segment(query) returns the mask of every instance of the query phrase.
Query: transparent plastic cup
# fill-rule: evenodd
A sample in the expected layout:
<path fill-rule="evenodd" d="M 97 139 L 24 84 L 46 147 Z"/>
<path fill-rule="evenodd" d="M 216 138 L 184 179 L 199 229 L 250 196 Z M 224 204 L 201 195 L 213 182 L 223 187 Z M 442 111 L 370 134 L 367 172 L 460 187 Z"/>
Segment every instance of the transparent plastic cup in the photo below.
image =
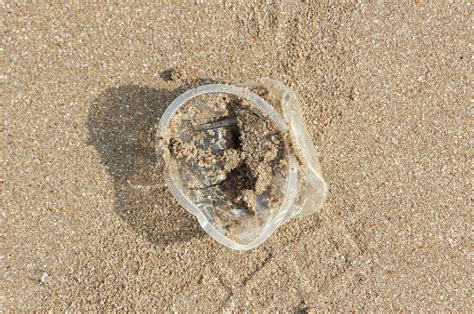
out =
<path fill-rule="evenodd" d="M 246 82 L 238 86 L 219 84 L 204 85 L 187 91 L 176 98 L 168 107 L 161 118 L 158 125 L 156 150 L 159 161 L 163 167 L 166 183 L 175 198 L 187 211 L 196 216 L 200 225 L 210 236 L 227 247 L 238 250 L 246 250 L 256 247 L 268 238 L 278 227 L 292 218 L 312 214 L 322 206 L 327 194 L 327 186 L 322 176 L 316 150 L 312 142 L 300 112 L 298 99 L 293 91 L 278 81 L 267 79 L 261 79 L 256 82 Z M 191 189 L 187 184 L 193 175 L 207 176 L 198 166 L 186 164 L 174 158 L 169 149 L 170 137 L 169 130 L 171 121 L 180 108 L 194 98 L 205 94 L 225 94 L 249 101 L 262 111 L 268 119 L 272 120 L 284 137 L 287 163 L 286 178 L 277 178 L 272 182 L 283 195 L 281 205 L 277 208 L 272 208 L 263 200 L 256 199 L 257 209 L 251 216 L 236 207 L 216 185 L 200 189 Z M 251 90 L 263 89 L 267 91 L 267 96 L 271 97 L 274 107 L 262 97 Z M 236 223 L 231 232 L 223 222 L 222 215 L 226 215 Z M 192 136 L 192 130 L 183 129 L 179 136 L 188 138 Z M 203 106 L 197 110 L 209 110 L 205 103 L 196 106 Z"/>

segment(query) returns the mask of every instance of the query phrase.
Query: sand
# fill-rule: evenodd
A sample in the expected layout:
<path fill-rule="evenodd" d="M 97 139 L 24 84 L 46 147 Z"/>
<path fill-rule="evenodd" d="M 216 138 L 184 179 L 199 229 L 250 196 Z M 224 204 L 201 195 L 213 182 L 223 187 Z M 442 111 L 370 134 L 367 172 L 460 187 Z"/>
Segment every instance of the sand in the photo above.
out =
<path fill-rule="evenodd" d="M 264 197 L 267 204 L 273 208 L 277 208 L 281 205 L 283 198 L 280 187 L 275 187 L 276 183 L 274 179 L 277 175 L 285 182 L 287 174 L 287 167 L 284 134 L 278 130 L 276 123 L 272 122 L 264 112 L 251 102 L 224 94 L 211 94 L 203 96 L 198 96 L 185 103 L 170 119 L 167 144 L 159 143 L 167 146 L 168 152 L 156 158 L 162 158 L 165 162 L 172 158 L 178 163 L 185 188 L 193 190 L 203 190 L 219 186 L 232 204 L 254 215 L 256 210 L 255 197 Z"/>
<path fill-rule="evenodd" d="M 262 4 L 202 1 L 143 5 L 33 4 L 2 1 L 2 167 L 0 307 L 5 311 L 86 310 L 234 311 L 401 310 L 470 310 L 472 245 L 470 112 L 471 51 L 469 46 L 472 9 L 468 3 L 429 4 L 424 1 L 404 5 L 315 4 L 311 1 L 268 1 Z M 171 100 L 187 88 L 209 82 L 239 82 L 264 76 L 278 79 L 293 87 L 303 100 L 303 114 L 319 152 L 322 169 L 331 191 L 320 213 L 287 223 L 256 249 L 240 253 L 223 247 L 202 232 L 194 219 L 174 201 L 157 169 L 153 143 L 156 121 Z"/>

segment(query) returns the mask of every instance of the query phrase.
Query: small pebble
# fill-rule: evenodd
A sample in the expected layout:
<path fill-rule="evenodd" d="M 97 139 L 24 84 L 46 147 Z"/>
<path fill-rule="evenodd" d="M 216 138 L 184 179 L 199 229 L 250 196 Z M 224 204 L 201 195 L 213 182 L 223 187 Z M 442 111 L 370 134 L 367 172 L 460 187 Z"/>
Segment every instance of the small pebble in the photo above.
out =
<path fill-rule="evenodd" d="M 49 275 L 47 273 L 43 273 L 42 277 L 41 275 L 40 281 L 41 283 L 45 284 L 47 283 L 49 279 Z"/>

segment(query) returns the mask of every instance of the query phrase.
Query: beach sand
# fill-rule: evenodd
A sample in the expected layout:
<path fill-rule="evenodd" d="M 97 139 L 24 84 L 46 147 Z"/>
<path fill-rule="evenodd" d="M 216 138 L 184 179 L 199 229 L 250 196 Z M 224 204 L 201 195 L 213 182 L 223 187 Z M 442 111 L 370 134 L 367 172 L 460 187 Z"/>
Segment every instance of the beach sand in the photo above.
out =
<path fill-rule="evenodd" d="M 221 311 L 255 311 L 310 312 L 320 310 L 472 310 L 472 262 L 471 166 L 472 162 L 470 108 L 472 51 L 469 47 L 472 11 L 469 3 L 429 4 L 424 1 L 404 5 L 316 4 L 311 1 L 276 1 L 236 3 L 232 1 L 167 1 L 160 4 L 33 4 L 2 1 L 2 99 L 1 252 L 0 310 L 11 311 L 109 310 L 202 312 Z M 302 100 L 303 114 L 318 151 L 324 175 L 329 186 L 329 196 L 320 213 L 287 222 L 259 247 L 250 251 L 233 251 L 213 241 L 172 197 L 157 169 L 154 148 L 156 122 L 167 105 L 185 89 L 210 82 L 236 83 L 261 77 L 278 79 L 293 87 Z"/>

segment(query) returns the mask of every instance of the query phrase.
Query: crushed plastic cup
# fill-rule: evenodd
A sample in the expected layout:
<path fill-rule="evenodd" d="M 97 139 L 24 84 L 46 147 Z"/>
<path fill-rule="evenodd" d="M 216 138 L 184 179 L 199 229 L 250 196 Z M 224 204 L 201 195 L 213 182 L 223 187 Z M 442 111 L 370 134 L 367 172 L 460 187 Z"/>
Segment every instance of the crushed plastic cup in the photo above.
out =
<path fill-rule="evenodd" d="M 200 225 L 210 236 L 223 245 L 236 250 L 248 250 L 256 247 L 266 240 L 278 227 L 293 218 L 307 216 L 316 212 L 322 205 L 326 197 L 328 189 L 322 175 L 316 149 L 312 142 L 301 114 L 299 100 L 294 92 L 279 81 L 268 79 L 261 79 L 255 82 L 246 82 L 237 86 L 222 84 L 210 84 L 191 89 L 178 96 L 167 108 L 159 121 L 157 132 L 157 141 L 156 150 L 159 161 L 162 165 L 167 186 L 180 205 L 197 218 Z M 266 117 L 272 121 L 284 135 L 287 172 L 287 177 L 273 182 L 283 194 L 281 205 L 273 208 L 257 197 L 255 213 L 249 214 L 234 205 L 220 189 L 218 185 L 211 185 L 198 189 L 191 189 L 187 183 L 196 178 L 202 180 L 212 179 L 212 173 L 206 173 L 210 168 L 200 169 L 199 165 L 183 163 L 170 152 L 170 122 L 178 111 L 193 98 L 209 94 L 225 94 L 248 101 L 265 113 Z M 232 118 L 219 123 L 204 124 L 202 128 L 212 127 L 219 131 L 225 128 L 232 123 Z M 260 96 L 255 91 L 262 88 L 268 92 L 274 106 Z M 177 136 L 184 138 L 192 138 L 194 130 L 183 128 Z M 222 218 L 223 213 L 231 217 L 235 224 L 231 232 Z M 197 102 L 198 110 L 209 110 L 205 103 Z M 225 142 L 225 132 L 219 132 L 219 140 Z"/>

